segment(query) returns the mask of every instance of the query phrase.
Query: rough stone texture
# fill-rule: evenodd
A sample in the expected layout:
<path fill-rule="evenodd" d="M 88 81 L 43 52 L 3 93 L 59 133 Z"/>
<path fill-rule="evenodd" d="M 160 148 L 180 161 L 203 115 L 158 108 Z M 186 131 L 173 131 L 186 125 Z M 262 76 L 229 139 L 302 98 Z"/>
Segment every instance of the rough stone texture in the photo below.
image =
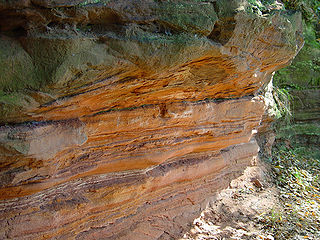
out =
<path fill-rule="evenodd" d="M 293 99 L 292 104 L 294 119 L 297 122 L 319 122 L 320 120 L 320 89 L 307 89 L 305 90 L 294 90 L 290 91 L 290 93 Z"/>
<path fill-rule="evenodd" d="M 290 122 L 283 123 L 277 122 L 277 143 L 285 143 L 287 147 L 291 147 L 311 158 L 320 159 L 320 70 L 320 44 L 319 39 L 320 23 L 320 15 L 315 13 L 317 12 L 315 2 L 305 2 L 301 5 L 297 4 L 291 4 L 289 0 L 287 3 L 291 9 L 300 9 L 304 8 L 308 11 L 303 11 L 303 33 L 305 40 L 304 46 L 294 59 L 291 65 L 278 71 L 274 76 L 274 84 L 280 88 L 284 89 L 289 93 L 289 97 L 292 116 Z"/>
<path fill-rule="evenodd" d="M 259 96 L 259 89 L 270 81 L 272 72 L 289 63 L 303 44 L 298 15 L 285 16 L 277 11 L 266 17 L 245 12 L 247 1 L 151 1 L 125 1 L 27 0 L 23 1 L 0 1 L 1 30 L 0 79 L 1 126 L 0 131 L 0 239 L 172 239 L 178 237 L 216 191 L 225 187 L 253 161 L 259 149 L 252 136 L 260 122 L 265 109 L 263 97 Z"/>
<path fill-rule="evenodd" d="M 307 89 L 303 90 L 295 90 L 289 91 L 292 99 L 292 109 L 293 119 L 291 124 L 282 128 L 278 138 L 283 139 L 287 139 L 292 146 L 304 146 L 313 147 L 315 153 L 318 152 L 316 156 L 320 156 L 319 146 L 320 144 L 320 89 Z"/>

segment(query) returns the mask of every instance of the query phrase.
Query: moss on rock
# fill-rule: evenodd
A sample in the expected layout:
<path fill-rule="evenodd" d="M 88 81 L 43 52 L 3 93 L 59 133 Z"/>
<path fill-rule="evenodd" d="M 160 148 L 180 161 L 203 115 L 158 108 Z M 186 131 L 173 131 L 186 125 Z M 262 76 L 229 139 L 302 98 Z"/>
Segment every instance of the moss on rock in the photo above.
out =
<path fill-rule="evenodd" d="M 213 28 L 215 23 L 218 19 L 214 9 L 213 5 L 207 2 L 196 2 L 198 1 L 190 2 L 174 2 L 169 1 L 167 2 L 162 2 L 155 11 L 156 15 L 159 15 L 159 20 L 164 26 L 177 31 L 192 32 L 190 33 L 205 35 L 209 35 Z"/>
<path fill-rule="evenodd" d="M 0 91 L 12 91 L 21 90 L 27 88 L 36 88 L 39 86 L 39 82 L 36 81 L 34 77 L 34 65 L 32 59 L 28 54 L 21 46 L 18 42 L 12 40 L 12 39 L 1 37 L 0 40 Z"/>

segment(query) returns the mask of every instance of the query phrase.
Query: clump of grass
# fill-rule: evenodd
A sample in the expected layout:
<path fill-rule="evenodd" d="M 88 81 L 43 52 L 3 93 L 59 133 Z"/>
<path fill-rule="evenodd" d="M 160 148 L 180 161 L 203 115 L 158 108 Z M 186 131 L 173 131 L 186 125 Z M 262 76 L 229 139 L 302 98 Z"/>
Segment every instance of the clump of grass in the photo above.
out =
<path fill-rule="evenodd" d="M 281 205 L 279 209 L 274 209 L 268 213 L 262 216 L 260 220 L 263 224 L 265 229 L 273 235 L 277 239 L 320 239 L 320 160 L 311 157 L 310 149 L 306 148 L 297 150 L 289 147 L 284 144 L 279 144 L 274 149 L 272 159 L 272 166 L 274 171 L 275 181 L 280 193 L 280 201 Z"/>

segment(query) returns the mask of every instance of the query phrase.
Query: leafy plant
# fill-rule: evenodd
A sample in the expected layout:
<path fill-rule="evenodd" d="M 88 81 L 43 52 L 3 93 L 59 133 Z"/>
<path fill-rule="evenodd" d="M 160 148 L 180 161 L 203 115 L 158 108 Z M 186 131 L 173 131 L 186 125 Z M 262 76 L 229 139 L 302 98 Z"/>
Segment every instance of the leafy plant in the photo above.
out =
<path fill-rule="evenodd" d="M 275 181 L 280 194 L 280 209 L 273 209 L 268 213 L 261 216 L 259 221 L 263 223 L 265 229 L 270 232 L 277 239 L 299 239 L 303 238 L 310 239 L 319 239 L 320 235 L 320 183 L 319 179 L 320 167 L 320 159 L 311 157 L 313 149 L 307 148 L 298 148 L 294 149 L 290 147 L 285 143 L 281 142 L 274 147 L 272 157 L 272 166 L 274 170 Z"/>
<path fill-rule="evenodd" d="M 276 118 L 280 118 L 284 120 L 286 123 L 290 123 L 291 119 L 292 119 L 291 104 L 290 102 L 292 98 L 288 90 L 284 88 L 281 88 L 275 87 L 273 93 L 273 97 L 275 101 L 276 105 L 276 110 L 274 111 L 278 114 L 276 114 Z"/>
<path fill-rule="evenodd" d="M 320 33 L 319 29 L 320 21 L 320 1 L 309 0 L 305 1 L 295 0 L 291 1 L 283 1 L 287 10 L 300 11 L 303 13 L 303 33 L 305 42 L 304 46 L 299 53 L 290 66 L 287 67 L 276 72 L 274 79 L 274 84 L 280 88 L 285 88 L 289 90 L 293 88 L 297 89 L 320 88 L 320 61 L 319 57 L 320 51 Z M 306 14 L 307 8 L 310 14 Z"/>
<path fill-rule="evenodd" d="M 291 10 L 298 11 L 302 12 L 303 18 L 307 21 L 315 21 L 320 14 L 319 11 L 320 11 L 319 6 L 320 8 L 320 2 L 317 0 L 283 0 L 283 4 L 284 3 L 286 9 Z"/>

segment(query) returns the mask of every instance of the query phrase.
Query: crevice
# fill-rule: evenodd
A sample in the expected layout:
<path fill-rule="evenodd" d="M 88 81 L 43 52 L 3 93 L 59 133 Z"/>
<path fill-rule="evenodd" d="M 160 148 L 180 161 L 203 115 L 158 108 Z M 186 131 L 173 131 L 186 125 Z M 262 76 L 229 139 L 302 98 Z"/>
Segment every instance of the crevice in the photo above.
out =
<path fill-rule="evenodd" d="M 15 11 L 0 11 L 0 30 L 1 34 L 6 35 L 12 37 L 16 37 L 25 36 L 26 34 L 25 26 L 26 22 L 25 18 L 23 16 L 19 16 L 19 15 L 20 14 Z"/>
<path fill-rule="evenodd" d="M 227 43 L 232 36 L 236 25 L 236 21 L 233 16 L 229 18 L 223 19 L 216 22 L 214 28 L 210 34 L 209 33 L 208 38 L 223 45 Z"/>

